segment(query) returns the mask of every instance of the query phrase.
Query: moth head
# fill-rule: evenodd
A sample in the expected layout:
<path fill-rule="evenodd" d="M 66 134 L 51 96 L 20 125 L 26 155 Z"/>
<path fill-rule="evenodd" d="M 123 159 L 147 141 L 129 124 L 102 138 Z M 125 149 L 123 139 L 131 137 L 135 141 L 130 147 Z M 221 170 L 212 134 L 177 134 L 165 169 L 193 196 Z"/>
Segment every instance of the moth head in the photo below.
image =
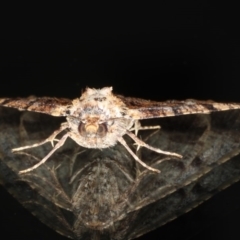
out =
<path fill-rule="evenodd" d="M 81 136 L 88 137 L 105 137 L 107 133 L 108 129 L 107 124 L 103 122 L 104 123 L 99 123 L 99 119 L 94 117 L 89 119 L 87 120 L 89 121 L 82 121 L 80 122 L 78 127 L 78 131 Z"/>
<path fill-rule="evenodd" d="M 121 136 L 125 134 L 126 130 L 130 128 L 133 124 L 133 120 L 125 117 L 125 105 L 121 99 L 113 95 L 111 87 L 106 87 L 101 89 L 93 89 L 87 88 L 80 98 L 74 100 L 71 108 L 70 113 L 67 118 L 74 140 L 82 146 L 93 148 L 103 148 L 108 147 L 114 145 Z"/>

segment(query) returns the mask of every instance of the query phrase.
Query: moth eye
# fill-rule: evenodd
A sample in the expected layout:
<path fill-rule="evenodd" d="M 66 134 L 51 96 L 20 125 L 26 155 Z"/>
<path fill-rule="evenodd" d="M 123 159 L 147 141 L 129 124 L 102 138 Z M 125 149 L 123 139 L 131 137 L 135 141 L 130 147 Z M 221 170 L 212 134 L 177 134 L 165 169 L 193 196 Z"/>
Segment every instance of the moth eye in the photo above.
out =
<path fill-rule="evenodd" d="M 97 135 L 101 137 L 104 137 L 106 134 L 108 129 L 107 128 L 106 124 L 104 123 L 101 124 L 100 123 L 97 131 Z"/>
<path fill-rule="evenodd" d="M 70 115 L 71 114 L 70 110 L 66 110 L 65 114 L 68 115 Z"/>
<path fill-rule="evenodd" d="M 86 135 L 86 131 L 85 124 L 82 122 L 80 122 L 78 129 L 78 130 L 81 136 L 82 134 L 83 136 Z"/>

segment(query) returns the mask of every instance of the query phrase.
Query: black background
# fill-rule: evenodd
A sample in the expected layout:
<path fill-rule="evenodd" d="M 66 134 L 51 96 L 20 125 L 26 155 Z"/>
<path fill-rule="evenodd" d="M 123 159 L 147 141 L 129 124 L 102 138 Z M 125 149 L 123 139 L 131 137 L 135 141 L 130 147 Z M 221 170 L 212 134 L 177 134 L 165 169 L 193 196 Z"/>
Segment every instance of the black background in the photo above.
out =
<path fill-rule="evenodd" d="M 193 1 L 190 3 L 179 1 L 166 2 L 162 1 L 155 5 L 131 5 L 122 3 L 111 5 L 76 6 L 72 5 L 60 6 L 15 6 L 9 10 L 1 24 L 0 61 L 0 97 L 26 97 L 30 95 L 75 98 L 79 96 L 86 86 L 96 88 L 107 86 L 113 86 L 114 92 L 124 95 L 162 101 L 170 99 L 184 99 L 188 98 L 232 102 L 240 102 L 240 70 L 240 42 L 237 6 L 225 5 Z M 221 237 L 235 238 L 238 233 L 240 214 L 240 186 L 236 184 L 193 211 L 149 234 L 139 239 L 207 239 Z M 1 188 L 0 207 L 0 234 L 6 234 L 13 239 L 65 239 L 43 225 L 26 211 Z"/>

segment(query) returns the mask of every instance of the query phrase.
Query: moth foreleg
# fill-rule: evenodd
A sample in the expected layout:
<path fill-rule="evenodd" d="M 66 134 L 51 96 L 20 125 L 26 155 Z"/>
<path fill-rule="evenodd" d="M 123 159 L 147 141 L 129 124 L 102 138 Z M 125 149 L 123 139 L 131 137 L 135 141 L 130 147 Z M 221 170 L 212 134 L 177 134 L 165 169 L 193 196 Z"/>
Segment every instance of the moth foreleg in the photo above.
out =
<path fill-rule="evenodd" d="M 50 142 L 53 147 L 54 147 L 54 146 L 53 142 L 56 141 L 58 142 L 60 140 L 56 139 L 56 137 L 57 135 L 68 127 L 68 124 L 67 123 L 63 123 L 59 129 L 53 132 L 53 134 L 51 135 L 46 139 L 41 142 L 30 145 L 25 146 L 17 148 L 12 149 L 12 152 L 21 151 L 27 149 L 34 148 L 42 145 L 48 142 Z"/>
<path fill-rule="evenodd" d="M 22 174 L 28 172 L 29 172 L 35 169 L 47 161 L 48 158 L 59 148 L 64 144 L 66 140 L 69 135 L 69 133 L 66 133 L 58 142 L 50 152 L 39 162 L 33 166 L 27 169 L 23 170 L 18 173 Z"/>
<path fill-rule="evenodd" d="M 146 168 L 150 170 L 155 172 L 160 173 L 160 170 L 153 168 L 149 166 L 140 160 L 136 154 L 131 150 L 123 138 L 119 138 L 118 140 L 127 150 L 132 156 L 136 161 Z"/>
<path fill-rule="evenodd" d="M 136 136 L 137 136 L 139 130 L 149 130 L 158 129 L 162 128 L 158 125 L 154 126 L 142 126 L 139 120 L 137 120 L 134 122 L 134 126 L 128 131 L 134 131 Z M 136 143 L 134 144 L 138 146 L 137 147 L 136 151 L 138 151 L 140 148 L 142 146 Z"/>
<path fill-rule="evenodd" d="M 126 132 L 128 135 L 129 136 L 135 141 L 137 145 L 147 148 L 158 153 L 167 155 L 179 158 L 183 158 L 181 157 L 183 156 L 176 153 L 166 151 L 162 151 L 161 149 L 153 147 L 147 144 L 138 138 L 136 135 L 129 131 L 126 131 Z"/>
<path fill-rule="evenodd" d="M 162 128 L 158 125 L 154 126 L 142 126 L 139 120 L 136 120 L 134 123 L 133 127 L 128 131 L 135 131 L 135 135 L 137 136 L 139 130 L 147 130 L 158 129 Z"/>

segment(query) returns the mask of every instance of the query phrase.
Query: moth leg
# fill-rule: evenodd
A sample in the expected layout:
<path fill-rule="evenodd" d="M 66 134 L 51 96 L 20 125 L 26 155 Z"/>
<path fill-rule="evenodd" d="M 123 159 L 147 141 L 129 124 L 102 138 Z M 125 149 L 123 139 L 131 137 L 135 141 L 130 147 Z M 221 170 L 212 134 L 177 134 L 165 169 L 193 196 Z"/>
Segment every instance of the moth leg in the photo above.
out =
<path fill-rule="evenodd" d="M 20 171 L 19 174 L 23 174 L 24 173 L 29 172 L 35 169 L 47 161 L 48 158 L 59 148 L 64 144 L 66 140 L 69 135 L 69 133 L 66 133 L 58 142 L 50 152 L 39 162 L 33 166 L 27 169 Z"/>
<path fill-rule="evenodd" d="M 134 126 L 128 131 L 135 131 L 135 135 L 137 136 L 139 130 L 146 130 L 159 129 L 161 128 L 160 125 L 152 126 L 141 126 L 141 124 L 139 120 L 137 120 L 134 122 Z"/>
<path fill-rule="evenodd" d="M 40 146 L 48 142 L 51 142 L 51 144 L 54 148 L 54 146 L 53 142 L 55 141 L 59 141 L 59 140 L 55 138 L 58 134 L 67 128 L 68 128 L 68 124 L 67 123 L 63 123 L 59 129 L 53 132 L 53 134 L 51 135 L 46 139 L 41 142 L 30 145 L 25 146 L 17 148 L 12 149 L 12 152 L 20 151 L 23 150 L 36 147 Z"/>
<path fill-rule="evenodd" d="M 134 122 L 134 126 L 128 131 L 135 131 L 135 135 L 137 136 L 139 130 L 146 130 L 159 129 L 161 128 L 160 125 L 152 126 L 141 126 L 141 124 L 139 120 L 137 120 Z M 135 142 L 135 146 L 136 144 L 137 146 L 136 152 L 137 151 L 140 149 L 141 145 L 140 145 Z"/>
<path fill-rule="evenodd" d="M 123 138 L 122 137 L 117 140 L 127 149 L 127 150 L 132 156 L 136 161 L 146 168 L 154 172 L 160 173 L 160 170 L 153 168 L 149 166 L 140 160 L 136 154 L 131 150 Z M 135 136 L 134 133 L 133 135 Z"/>
<path fill-rule="evenodd" d="M 157 148 L 155 148 L 147 144 L 141 140 L 139 138 L 129 131 L 125 132 L 138 144 L 136 145 L 139 145 L 143 147 L 147 148 L 158 153 L 167 155 L 172 156 L 179 158 L 183 158 L 181 157 L 183 156 L 176 153 L 165 151 L 163 151 Z"/>

